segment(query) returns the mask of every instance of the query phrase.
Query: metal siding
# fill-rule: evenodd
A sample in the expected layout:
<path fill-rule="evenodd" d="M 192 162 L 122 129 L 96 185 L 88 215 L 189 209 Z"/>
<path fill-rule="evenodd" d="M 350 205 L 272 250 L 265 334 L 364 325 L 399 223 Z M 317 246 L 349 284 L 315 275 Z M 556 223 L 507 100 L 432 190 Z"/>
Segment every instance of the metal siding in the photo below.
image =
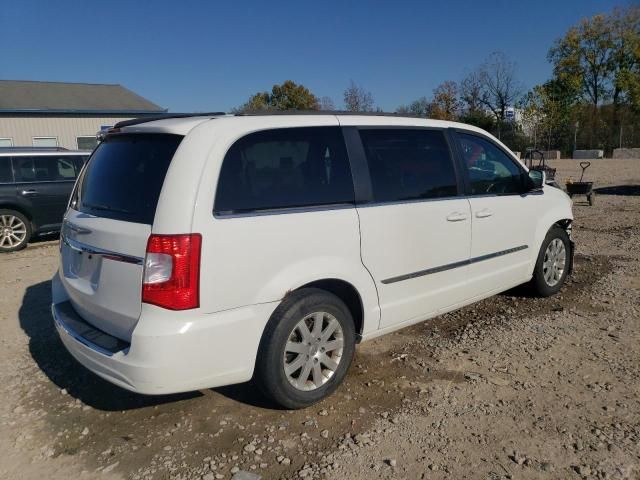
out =
<path fill-rule="evenodd" d="M 131 116 L 109 117 L 99 117 L 84 115 L 77 116 L 39 116 L 35 117 L 23 116 L 0 116 L 0 138 L 12 138 L 14 146 L 32 146 L 32 138 L 54 136 L 58 138 L 58 145 L 70 149 L 77 149 L 76 136 L 91 136 L 96 134 L 102 125 L 113 125 L 120 121 L 132 118 Z"/>

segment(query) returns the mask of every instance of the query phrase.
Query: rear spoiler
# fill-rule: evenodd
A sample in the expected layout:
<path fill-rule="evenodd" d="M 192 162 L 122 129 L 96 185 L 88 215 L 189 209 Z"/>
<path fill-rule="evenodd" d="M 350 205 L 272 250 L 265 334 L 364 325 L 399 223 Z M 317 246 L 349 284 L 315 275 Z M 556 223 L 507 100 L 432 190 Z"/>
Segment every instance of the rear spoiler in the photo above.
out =
<path fill-rule="evenodd" d="M 137 125 L 158 120 L 177 118 L 185 118 L 202 116 L 205 117 L 214 117 L 226 115 L 226 112 L 205 112 L 201 113 L 183 113 L 163 114 L 132 119 L 118 122 L 111 129 L 117 129 L 130 126 Z"/>

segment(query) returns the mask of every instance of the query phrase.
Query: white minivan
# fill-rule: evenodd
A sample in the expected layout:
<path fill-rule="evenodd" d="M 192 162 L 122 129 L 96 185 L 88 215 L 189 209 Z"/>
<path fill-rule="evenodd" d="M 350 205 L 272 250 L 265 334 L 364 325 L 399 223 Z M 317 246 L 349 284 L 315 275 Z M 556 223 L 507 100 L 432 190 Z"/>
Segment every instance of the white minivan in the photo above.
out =
<path fill-rule="evenodd" d="M 550 296 L 560 289 L 572 267 L 572 202 L 562 190 L 545 184 L 542 172 L 530 171 L 499 141 L 479 128 L 457 123 L 382 115 L 312 114 L 182 116 L 122 122 L 109 131 L 78 178 L 62 227 L 59 270 L 53 280 L 53 319 L 64 345 L 81 364 L 116 385 L 142 394 L 162 394 L 195 390 L 253 380 L 267 396 L 288 409 L 308 406 L 330 394 L 344 378 L 358 343 L 456 309 L 527 282 L 539 295 Z"/>

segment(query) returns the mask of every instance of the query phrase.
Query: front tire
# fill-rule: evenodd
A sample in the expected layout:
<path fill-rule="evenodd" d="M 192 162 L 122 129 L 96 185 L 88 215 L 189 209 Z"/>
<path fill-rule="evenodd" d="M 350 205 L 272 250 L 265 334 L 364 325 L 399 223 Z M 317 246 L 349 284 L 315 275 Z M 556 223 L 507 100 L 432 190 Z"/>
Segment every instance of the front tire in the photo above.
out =
<path fill-rule="evenodd" d="M 547 234 L 543 242 L 537 259 L 531 284 L 535 292 L 542 297 L 548 297 L 555 294 L 560 290 L 566 279 L 570 267 L 571 257 L 571 248 L 569 236 L 565 230 L 559 227 L 552 227 Z"/>
<path fill-rule="evenodd" d="M 25 248 L 31 237 L 32 232 L 30 221 L 21 213 L 13 210 L 5 209 L 0 209 L 0 253 L 12 252 Z"/>
<path fill-rule="evenodd" d="M 257 359 L 254 380 L 266 396 L 285 408 L 296 409 L 307 407 L 330 395 L 343 380 L 352 361 L 355 350 L 355 331 L 353 318 L 347 306 L 336 296 L 326 291 L 314 288 L 304 288 L 288 295 L 273 313 L 265 329 L 261 342 Z"/>

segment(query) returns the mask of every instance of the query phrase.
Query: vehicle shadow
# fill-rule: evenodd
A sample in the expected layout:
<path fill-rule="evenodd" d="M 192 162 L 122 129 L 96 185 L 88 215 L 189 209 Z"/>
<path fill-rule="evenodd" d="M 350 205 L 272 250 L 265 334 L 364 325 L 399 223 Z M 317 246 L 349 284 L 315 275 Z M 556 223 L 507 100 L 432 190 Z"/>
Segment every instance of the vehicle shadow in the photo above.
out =
<path fill-rule="evenodd" d="M 594 188 L 594 191 L 599 194 L 609 195 L 628 196 L 640 196 L 640 185 L 618 185 L 614 186 L 610 186 L 604 187 Z"/>
<path fill-rule="evenodd" d="M 215 388 L 210 390 L 230 400 L 257 408 L 271 410 L 285 410 L 285 408 L 275 403 L 263 395 L 256 385 L 252 381 L 244 383 Z"/>
<path fill-rule="evenodd" d="M 498 296 L 505 297 L 528 298 L 538 298 L 533 288 L 527 283 L 525 284 L 519 285 L 503 292 L 499 293 Z"/>
<path fill-rule="evenodd" d="M 30 239 L 29 243 L 31 244 L 35 244 L 49 242 L 58 240 L 60 236 L 58 232 L 54 232 L 52 233 L 48 233 L 36 235 Z"/>
<path fill-rule="evenodd" d="M 51 281 L 46 281 L 28 287 L 23 298 L 18 314 L 20 325 L 29 338 L 29 350 L 32 357 L 45 375 L 60 389 L 66 389 L 69 395 L 98 410 L 111 411 L 119 411 L 135 409 L 203 396 L 200 392 L 193 392 L 173 395 L 151 396 L 135 394 L 109 383 L 86 369 L 75 360 L 67 351 L 59 338 L 54 326 L 50 310 L 51 298 Z"/>

